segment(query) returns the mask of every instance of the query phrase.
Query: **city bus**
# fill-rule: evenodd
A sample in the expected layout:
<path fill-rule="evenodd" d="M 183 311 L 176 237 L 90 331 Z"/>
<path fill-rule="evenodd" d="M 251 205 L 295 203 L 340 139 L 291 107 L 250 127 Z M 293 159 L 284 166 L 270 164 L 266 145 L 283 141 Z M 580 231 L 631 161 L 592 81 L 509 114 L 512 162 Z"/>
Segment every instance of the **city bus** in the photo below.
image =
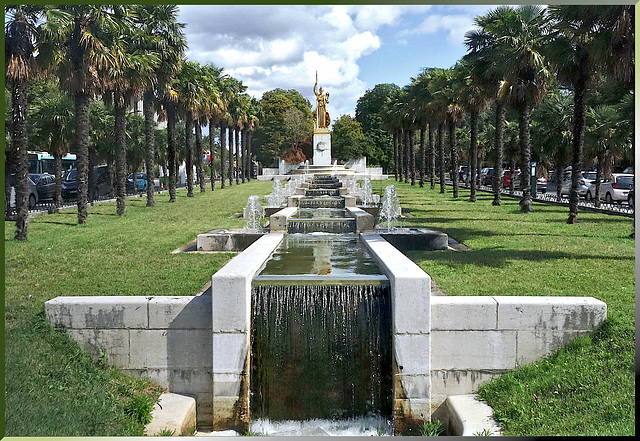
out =
<path fill-rule="evenodd" d="M 55 161 L 53 155 L 47 152 L 35 151 L 28 151 L 28 155 L 29 173 L 47 173 L 54 174 L 54 163 Z M 61 173 L 76 166 L 76 154 L 67 154 L 62 157 L 62 166 Z"/>

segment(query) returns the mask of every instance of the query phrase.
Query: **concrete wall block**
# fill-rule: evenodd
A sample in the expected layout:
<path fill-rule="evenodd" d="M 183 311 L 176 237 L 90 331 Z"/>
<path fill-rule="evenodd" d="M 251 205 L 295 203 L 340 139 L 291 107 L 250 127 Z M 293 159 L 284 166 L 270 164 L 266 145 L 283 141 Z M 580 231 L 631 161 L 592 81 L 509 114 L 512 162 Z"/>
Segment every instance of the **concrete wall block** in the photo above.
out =
<path fill-rule="evenodd" d="M 492 371 L 486 370 L 460 370 L 454 369 L 448 370 L 440 369 L 431 371 L 431 395 L 432 405 L 439 406 L 451 395 L 460 395 L 474 393 L 482 383 L 489 381 L 507 371 L 505 370 L 496 370 Z"/>
<path fill-rule="evenodd" d="M 489 330 L 497 328 L 497 303 L 494 298 L 482 296 L 433 296 L 431 299 L 431 330 Z"/>
<path fill-rule="evenodd" d="M 157 383 L 161 386 L 169 390 L 171 389 L 171 385 L 170 374 L 169 370 L 165 369 L 145 369 L 147 368 L 135 369 L 128 368 L 121 370 L 125 373 L 143 378 L 147 378 Z"/>
<path fill-rule="evenodd" d="M 251 281 L 256 273 L 283 239 L 283 234 L 275 234 L 271 233 L 263 236 L 251 245 L 242 253 L 236 256 L 212 276 L 212 332 L 247 332 L 250 328 L 250 307 Z M 294 208 L 285 210 L 296 210 Z"/>
<path fill-rule="evenodd" d="M 477 370 L 512 369 L 516 368 L 516 331 L 433 331 L 431 342 L 431 369 L 466 369 Z"/>
<path fill-rule="evenodd" d="M 212 278 L 212 332 L 245 332 L 250 329 L 250 303 L 251 281 L 254 275 L 229 276 L 227 277 L 219 276 L 217 272 Z"/>
<path fill-rule="evenodd" d="M 270 216 L 270 221 L 269 226 L 271 232 L 282 232 L 286 231 L 287 222 L 288 218 L 292 216 L 297 210 L 297 207 L 286 207 L 275 213 Z M 300 191 L 303 193 L 297 193 L 304 195 L 304 190 L 299 189 L 296 191 Z"/>
<path fill-rule="evenodd" d="M 396 374 L 396 385 L 400 383 L 400 390 L 396 390 L 396 398 L 409 399 L 419 398 L 420 399 L 425 399 L 431 397 L 431 377 L 428 375 L 412 375 Z"/>
<path fill-rule="evenodd" d="M 393 334 L 394 341 L 395 361 L 399 374 L 410 375 L 429 375 L 430 363 L 430 352 L 431 348 L 430 341 L 431 337 L 430 334 Z"/>
<path fill-rule="evenodd" d="M 214 383 L 216 374 L 223 373 L 239 374 L 243 373 L 246 361 L 249 354 L 249 333 L 213 333 L 213 364 L 212 371 L 214 375 Z"/>
<path fill-rule="evenodd" d="M 45 313 L 48 320 L 54 327 L 62 327 L 79 329 L 86 328 L 104 329 L 125 328 L 148 328 L 147 303 L 147 297 L 141 296 L 95 296 L 89 297 L 75 296 L 73 297 L 58 297 L 45 302 Z"/>
<path fill-rule="evenodd" d="M 212 401 L 213 427 L 214 431 L 228 430 L 237 428 L 237 422 L 235 417 L 239 399 L 237 396 L 233 397 L 219 396 L 213 396 Z"/>
<path fill-rule="evenodd" d="M 212 424 L 213 406 L 212 401 L 212 397 L 211 393 L 200 393 L 196 395 L 196 420 L 198 425 L 207 426 L 211 426 Z"/>
<path fill-rule="evenodd" d="M 431 286 L 430 277 L 421 270 L 422 274 L 417 276 L 413 275 L 404 275 L 396 273 L 392 278 L 388 272 L 387 275 L 390 279 L 392 295 L 392 300 L 394 331 L 396 333 L 428 333 L 431 328 Z"/>
<path fill-rule="evenodd" d="M 149 302 L 149 328 L 154 329 L 211 329 L 211 295 L 168 297 L 161 296 L 152 298 Z"/>
<path fill-rule="evenodd" d="M 373 216 L 365 211 L 359 208 L 355 207 L 348 207 L 347 209 L 356 219 L 356 229 L 358 232 L 373 231 L 375 224 L 375 220 Z"/>
<path fill-rule="evenodd" d="M 431 415 L 431 399 L 423 399 L 415 398 L 413 399 L 394 399 L 394 411 L 396 418 L 403 416 L 410 419 L 420 421 L 430 421 Z M 399 424 L 396 421 L 396 426 Z"/>
<path fill-rule="evenodd" d="M 356 207 L 356 196 L 350 195 L 344 195 L 345 203 L 345 207 Z"/>
<path fill-rule="evenodd" d="M 173 369 L 170 371 L 171 383 L 171 391 L 173 392 L 195 396 L 201 393 L 206 393 L 211 394 L 213 389 L 212 386 L 212 374 L 210 369 L 200 368 L 202 369 Z"/>
<path fill-rule="evenodd" d="M 606 318 L 606 303 L 591 297 L 557 297 L 495 296 L 498 306 L 498 329 L 535 330 L 551 330 L 555 329 L 570 330 L 591 330 Z"/>
<path fill-rule="evenodd" d="M 535 330 L 533 331 L 518 331 L 517 336 L 517 346 L 516 361 L 519 366 L 522 366 L 538 360 L 555 352 L 578 336 L 588 333 L 588 331 L 549 331 Z"/>
<path fill-rule="evenodd" d="M 168 330 L 131 330 L 131 337 L 130 368 L 166 368 L 170 369 L 189 368 L 206 368 L 211 366 L 212 348 L 210 333 L 203 330 Z"/>
<path fill-rule="evenodd" d="M 238 396 L 243 382 L 246 384 L 249 380 L 248 374 L 227 374 L 215 373 L 213 379 L 213 395 L 218 396 Z"/>
<path fill-rule="evenodd" d="M 68 329 L 67 332 L 84 350 L 88 352 L 95 358 L 105 357 L 106 363 L 112 366 L 120 368 L 125 368 L 129 366 L 130 360 L 129 356 L 130 346 L 130 342 L 129 331 L 125 329 Z"/>

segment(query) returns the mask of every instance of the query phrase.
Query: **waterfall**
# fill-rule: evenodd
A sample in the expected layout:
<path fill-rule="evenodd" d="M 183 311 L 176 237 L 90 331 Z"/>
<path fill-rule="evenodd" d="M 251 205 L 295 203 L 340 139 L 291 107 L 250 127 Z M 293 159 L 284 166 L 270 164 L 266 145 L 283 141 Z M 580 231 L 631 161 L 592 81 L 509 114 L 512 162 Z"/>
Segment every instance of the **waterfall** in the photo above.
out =
<path fill-rule="evenodd" d="M 392 349 L 390 296 L 388 285 L 314 285 L 252 286 L 251 358 L 251 418 L 267 418 L 271 420 L 303 420 L 315 418 L 340 419 L 368 415 L 392 417 Z"/>

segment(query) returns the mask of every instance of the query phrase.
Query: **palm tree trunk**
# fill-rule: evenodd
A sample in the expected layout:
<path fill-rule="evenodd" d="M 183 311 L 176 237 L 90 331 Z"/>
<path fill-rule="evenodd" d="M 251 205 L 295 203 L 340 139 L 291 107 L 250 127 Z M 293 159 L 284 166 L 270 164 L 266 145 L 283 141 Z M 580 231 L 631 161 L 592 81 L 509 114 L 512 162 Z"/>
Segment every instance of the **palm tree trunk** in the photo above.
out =
<path fill-rule="evenodd" d="M 430 121 L 429 126 L 429 163 L 430 187 L 431 189 L 435 189 L 436 167 L 436 141 L 436 128 L 434 123 Z"/>
<path fill-rule="evenodd" d="M 569 215 L 567 222 L 569 224 L 573 224 L 577 223 L 579 197 L 578 192 L 580 176 L 582 148 L 584 141 L 585 113 L 585 105 L 586 79 L 583 73 L 574 86 L 574 115 L 572 165 L 572 186 L 570 192 Z"/>
<path fill-rule="evenodd" d="M 398 131 L 394 129 L 393 133 L 393 137 L 394 157 L 394 170 L 395 180 L 398 181 L 398 171 L 399 169 L 398 164 L 399 160 L 398 155 Z"/>
<path fill-rule="evenodd" d="M 494 198 L 492 205 L 497 206 L 501 205 L 502 165 L 504 146 L 504 134 L 506 107 L 501 102 L 497 102 L 496 110 L 495 141 L 494 168 L 493 186 Z"/>
<path fill-rule="evenodd" d="M 440 193 L 445 193 L 445 167 L 444 144 L 444 121 L 440 121 L 438 127 L 438 151 L 440 167 L 439 173 L 440 187 Z"/>
<path fill-rule="evenodd" d="M 196 144 L 195 155 L 197 175 L 200 188 L 200 192 L 206 192 L 205 183 L 205 177 L 203 165 L 202 144 L 202 130 L 200 121 L 196 119 L 195 124 L 195 128 Z"/>
<path fill-rule="evenodd" d="M 520 201 L 521 212 L 528 213 L 532 211 L 531 178 L 531 157 L 530 134 L 530 119 L 531 105 L 525 100 L 520 107 L 520 122 L 519 129 L 521 153 L 523 165 L 521 173 L 521 183 L 522 197 Z"/>
<path fill-rule="evenodd" d="M 425 137 L 426 125 L 423 125 L 420 129 L 420 159 L 419 168 L 420 170 L 419 185 L 422 189 L 424 187 L 425 173 Z"/>
<path fill-rule="evenodd" d="M 169 181 L 168 184 L 170 199 L 169 197 L 169 202 L 176 202 L 176 185 L 177 183 L 176 166 L 175 130 L 176 118 L 174 104 L 169 104 L 167 107 L 167 132 L 168 154 Z M 165 180 L 168 178 L 165 175 Z"/>
<path fill-rule="evenodd" d="M 153 103 L 153 91 L 146 91 L 143 96 L 143 110 L 145 121 L 145 127 L 146 161 L 145 165 L 147 176 L 147 198 L 146 207 L 155 207 L 154 193 L 155 169 L 155 127 Z"/>
<path fill-rule="evenodd" d="M 215 145 L 214 140 L 215 127 L 213 118 L 209 118 L 209 130 L 210 164 L 209 162 L 210 168 L 211 191 L 215 191 L 215 181 L 214 158 L 214 149 Z"/>
<path fill-rule="evenodd" d="M 399 182 L 402 182 L 404 179 L 405 168 L 404 159 L 405 155 L 404 154 L 404 133 L 403 129 L 398 129 L 398 155 L 399 177 Z"/>
<path fill-rule="evenodd" d="M 124 101 L 124 97 L 116 97 L 115 110 L 115 130 L 116 152 L 116 191 L 117 215 L 125 215 L 126 182 L 126 157 L 125 159 L 126 149 L 125 139 L 126 133 L 126 105 Z M 136 184 L 135 175 L 133 185 L 135 192 Z"/>
<path fill-rule="evenodd" d="M 248 183 L 251 179 L 252 175 L 252 168 L 253 164 L 252 157 L 252 148 L 253 134 L 253 130 L 248 130 L 247 133 L 247 168 L 247 179 Z"/>
<path fill-rule="evenodd" d="M 598 163 L 596 171 L 595 192 L 595 207 L 600 208 L 600 200 L 599 196 L 600 192 L 600 187 L 602 175 L 603 156 L 600 152 L 597 156 L 598 159 Z"/>
<path fill-rule="evenodd" d="M 414 138 L 414 130 L 410 128 L 409 133 L 409 146 L 410 172 L 411 186 L 415 186 L 416 181 L 415 177 L 416 173 L 415 166 L 415 161 Z"/>
<path fill-rule="evenodd" d="M 221 184 L 221 188 L 225 188 L 225 152 L 227 147 L 226 144 L 226 127 L 224 123 L 220 123 L 220 157 L 221 163 L 220 172 Z"/>
<path fill-rule="evenodd" d="M 411 129 L 404 129 L 404 170 L 405 168 L 404 181 L 405 183 L 409 183 L 410 179 L 411 169 L 411 160 L 410 156 L 412 147 L 411 145 L 410 138 Z"/>
<path fill-rule="evenodd" d="M 78 224 L 85 224 L 87 221 L 88 180 L 88 148 L 89 126 L 89 96 L 83 93 L 77 93 L 75 100 L 75 140 L 77 159 L 77 178 L 78 188 L 77 192 Z"/>
<path fill-rule="evenodd" d="M 29 189 L 28 180 L 28 155 L 27 151 L 28 147 L 27 118 L 27 103 L 28 82 L 15 82 L 12 88 L 12 125 L 11 138 L 12 146 L 16 153 L 17 166 L 16 187 L 16 228 L 14 238 L 17 240 L 27 240 L 28 230 Z"/>
<path fill-rule="evenodd" d="M 59 147 L 55 147 L 53 155 L 54 155 L 54 165 L 55 187 L 54 201 L 55 207 L 55 212 L 57 213 L 62 205 L 62 197 L 61 193 L 62 189 L 62 149 Z"/>
<path fill-rule="evenodd" d="M 471 119 L 470 160 L 470 202 L 476 202 L 476 188 L 477 156 L 478 121 L 479 115 L 479 111 L 476 109 L 472 109 L 471 115 Z"/>
<path fill-rule="evenodd" d="M 194 197 L 193 190 L 193 115 L 191 111 L 188 111 L 186 117 L 185 124 L 186 164 L 187 192 L 187 197 Z"/>
<path fill-rule="evenodd" d="M 241 136 L 242 144 L 241 142 L 242 156 L 242 165 L 241 169 L 242 171 L 242 175 L 241 182 L 245 184 L 246 166 L 246 129 L 242 129 L 241 132 Z"/>
<path fill-rule="evenodd" d="M 235 177 L 236 185 L 239 185 L 240 164 L 240 148 L 241 148 L 239 136 L 240 132 L 238 127 L 234 129 L 235 143 Z"/>
<path fill-rule="evenodd" d="M 459 196 L 458 179 L 458 169 L 457 146 L 456 125 L 454 121 L 450 118 L 448 123 L 449 133 L 449 138 L 451 154 L 451 176 L 453 187 L 453 197 L 456 198 Z"/>
<path fill-rule="evenodd" d="M 229 127 L 228 132 L 229 154 L 228 176 L 229 182 L 229 186 L 233 186 L 233 164 L 234 156 L 233 152 L 234 144 L 233 132 L 233 128 Z"/>

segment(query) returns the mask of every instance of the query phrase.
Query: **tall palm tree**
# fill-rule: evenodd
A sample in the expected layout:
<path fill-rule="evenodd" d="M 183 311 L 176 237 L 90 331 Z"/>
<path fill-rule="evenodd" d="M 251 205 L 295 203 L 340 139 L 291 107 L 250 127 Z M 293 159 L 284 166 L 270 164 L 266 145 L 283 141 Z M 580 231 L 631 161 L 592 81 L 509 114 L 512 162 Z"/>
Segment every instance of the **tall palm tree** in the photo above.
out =
<path fill-rule="evenodd" d="M 34 62 L 34 55 L 37 32 L 36 24 L 42 16 L 42 7 L 16 5 L 5 7 L 5 14 L 9 15 L 5 30 L 5 73 L 7 82 L 11 89 L 12 106 L 11 147 L 16 152 L 17 166 L 17 194 L 19 198 L 16 202 L 17 210 L 15 240 L 27 240 L 28 232 L 28 197 L 29 193 L 28 180 L 28 163 L 27 152 L 28 146 L 27 123 L 27 113 L 28 105 L 27 98 L 28 82 L 35 74 L 37 69 Z"/>
<path fill-rule="evenodd" d="M 136 25 L 144 35 L 157 38 L 145 40 L 146 51 L 152 51 L 160 60 L 153 73 L 155 85 L 149 84 L 143 95 L 143 113 L 145 118 L 146 168 L 148 182 L 153 184 L 155 176 L 155 128 L 156 124 L 154 116 L 157 98 L 163 99 L 181 65 L 181 61 L 186 45 L 186 38 L 183 31 L 185 24 L 177 22 L 178 6 L 165 4 L 136 5 L 137 15 Z M 154 191 L 154 185 L 147 185 L 147 207 L 155 206 Z"/>
<path fill-rule="evenodd" d="M 125 27 L 119 39 L 117 49 L 123 56 L 123 60 L 108 70 L 108 88 L 113 91 L 115 111 L 116 165 L 116 193 L 117 215 L 125 215 L 126 177 L 126 116 L 127 110 L 131 103 L 141 92 L 153 88 L 155 81 L 155 70 L 159 65 L 159 58 L 157 53 L 147 49 L 159 38 L 145 34 L 135 27 Z M 133 24 L 132 18 L 135 11 L 122 8 L 116 10 L 119 19 L 124 22 Z M 136 187 L 136 171 L 134 166 L 132 171 L 134 192 Z"/>
<path fill-rule="evenodd" d="M 632 81 L 634 68 L 634 9 L 633 5 L 597 6 L 557 5 L 549 8 L 549 14 L 557 31 L 553 33 L 553 39 L 549 46 L 549 53 L 554 62 L 559 81 L 572 88 L 574 93 L 574 117 L 572 168 L 572 186 L 570 194 L 570 204 L 568 224 L 577 223 L 578 201 L 578 191 L 581 167 L 580 163 L 584 144 L 586 97 L 587 88 L 592 81 L 595 73 L 601 70 L 607 71 L 623 81 Z"/>
<path fill-rule="evenodd" d="M 75 99 L 75 141 L 78 175 L 78 223 L 83 224 L 87 222 L 88 174 L 89 103 L 95 95 L 103 90 L 106 84 L 108 69 L 117 69 L 123 62 L 122 46 L 118 44 L 120 35 L 124 34 L 131 26 L 120 18 L 124 15 L 116 10 L 126 10 L 129 6 L 87 5 L 59 5 L 46 8 L 47 20 L 43 25 L 39 47 L 39 57 L 52 63 L 63 87 Z"/>
<path fill-rule="evenodd" d="M 227 104 L 225 98 L 225 82 L 222 80 L 227 76 L 222 74 L 223 69 L 210 64 L 206 64 L 201 67 L 201 71 L 206 80 L 206 89 L 208 93 L 208 97 L 206 101 L 206 107 L 204 110 L 204 119 L 208 119 L 209 127 L 209 144 L 211 163 L 211 186 L 212 192 L 215 188 L 215 173 L 213 165 L 213 159 L 215 131 L 216 126 L 225 118 L 225 113 L 227 109 Z M 222 143 L 222 129 L 220 137 Z"/>

